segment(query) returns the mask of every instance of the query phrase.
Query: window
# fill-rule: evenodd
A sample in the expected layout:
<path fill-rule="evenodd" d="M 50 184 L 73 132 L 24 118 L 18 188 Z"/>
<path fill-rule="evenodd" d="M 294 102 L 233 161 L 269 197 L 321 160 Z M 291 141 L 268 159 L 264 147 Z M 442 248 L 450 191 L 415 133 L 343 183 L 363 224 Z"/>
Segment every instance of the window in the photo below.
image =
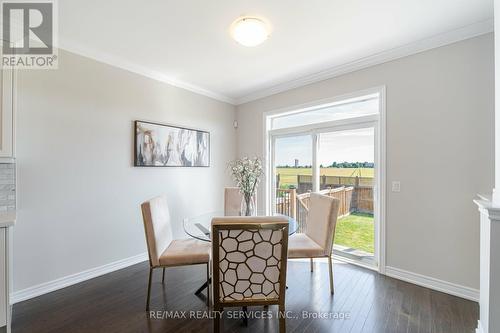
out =
<path fill-rule="evenodd" d="M 289 113 L 284 115 L 277 116 L 272 118 L 272 129 L 278 129 L 315 124 L 339 120 L 348 119 L 378 114 L 379 110 L 379 100 L 378 94 L 365 96 L 361 99 L 349 100 L 331 105 L 325 105 L 303 111 Z"/>

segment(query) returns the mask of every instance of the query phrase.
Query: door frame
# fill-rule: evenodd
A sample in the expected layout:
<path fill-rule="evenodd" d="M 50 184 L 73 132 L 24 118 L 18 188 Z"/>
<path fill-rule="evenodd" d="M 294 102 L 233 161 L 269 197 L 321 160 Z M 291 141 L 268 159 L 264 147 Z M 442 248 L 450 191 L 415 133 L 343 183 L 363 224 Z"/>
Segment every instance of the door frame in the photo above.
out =
<path fill-rule="evenodd" d="M 276 138 L 282 137 L 304 135 L 312 135 L 313 147 L 312 158 L 313 190 L 319 188 L 318 178 L 319 167 L 316 162 L 318 133 L 328 132 L 360 128 L 373 127 L 375 131 L 375 174 L 374 197 L 375 237 L 375 254 L 376 267 L 370 267 L 385 275 L 386 261 L 386 227 L 385 223 L 386 215 L 386 94 L 385 85 L 348 94 L 347 94 L 280 109 L 263 112 L 264 144 L 263 150 L 265 173 L 264 200 L 266 213 L 271 213 L 275 197 L 274 150 L 274 145 Z M 300 126 L 271 130 L 272 117 L 303 112 L 336 105 L 355 102 L 374 94 L 378 95 L 379 103 L 379 114 L 326 122 L 318 124 Z"/>

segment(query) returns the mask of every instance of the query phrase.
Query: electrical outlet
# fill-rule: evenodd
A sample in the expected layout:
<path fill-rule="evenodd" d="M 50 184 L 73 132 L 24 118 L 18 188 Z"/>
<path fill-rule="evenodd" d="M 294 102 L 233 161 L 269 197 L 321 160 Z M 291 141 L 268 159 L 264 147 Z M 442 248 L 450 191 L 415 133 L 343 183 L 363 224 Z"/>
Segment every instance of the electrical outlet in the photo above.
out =
<path fill-rule="evenodd" d="M 392 192 L 400 192 L 401 190 L 401 186 L 400 181 L 392 181 Z"/>

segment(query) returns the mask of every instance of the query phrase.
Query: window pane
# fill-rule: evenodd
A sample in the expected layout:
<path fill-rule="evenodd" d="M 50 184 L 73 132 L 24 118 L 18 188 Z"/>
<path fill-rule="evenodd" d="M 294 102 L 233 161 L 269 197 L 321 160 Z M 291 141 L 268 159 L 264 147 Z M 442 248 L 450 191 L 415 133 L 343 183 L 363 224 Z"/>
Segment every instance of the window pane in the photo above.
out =
<path fill-rule="evenodd" d="M 377 114 L 379 107 L 379 98 L 370 96 L 363 100 L 351 103 L 316 109 L 274 118 L 272 120 L 272 129 L 276 129 L 300 126 L 332 121 L 353 118 L 370 115 Z"/>
<path fill-rule="evenodd" d="M 374 128 L 362 128 L 364 129 L 346 130 L 320 134 L 319 143 L 318 163 L 320 164 L 320 189 L 326 191 L 327 195 L 335 197 L 340 200 L 339 217 L 336 228 L 334 250 L 339 254 L 357 258 L 369 259 L 373 260 L 374 246 L 374 205 L 373 196 L 374 174 Z"/>
<path fill-rule="evenodd" d="M 291 137 L 277 138 L 275 145 L 275 163 L 277 179 L 276 182 L 278 190 L 279 189 L 297 188 L 297 193 L 303 193 L 313 189 L 312 188 L 312 139 L 310 135 L 303 135 Z M 298 187 L 299 183 L 303 183 L 311 185 L 309 186 Z"/>

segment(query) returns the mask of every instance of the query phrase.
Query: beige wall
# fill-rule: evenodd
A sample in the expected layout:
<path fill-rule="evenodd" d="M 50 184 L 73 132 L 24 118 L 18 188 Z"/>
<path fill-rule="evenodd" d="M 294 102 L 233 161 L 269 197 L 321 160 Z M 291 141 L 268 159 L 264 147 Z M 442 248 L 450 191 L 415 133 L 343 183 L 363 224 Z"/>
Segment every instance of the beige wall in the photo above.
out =
<path fill-rule="evenodd" d="M 392 180 L 401 180 L 401 193 L 387 192 L 386 243 L 388 266 L 473 288 L 479 288 L 479 230 L 477 210 L 471 200 L 479 192 L 490 193 L 493 182 L 493 112 L 494 107 L 493 56 L 493 35 L 489 34 L 425 52 L 278 94 L 237 107 L 238 133 L 238 155 L 262 155 L 263 140 L 262 113 L 268 111 L 383 85 L 387 88 L 387 188 Z"/>
<path fill-rule="evenodd" d="M 225 164 L 236 156 L 234 122 L 235 115 L 234 106 L 205 97 L 73 54 L 60 51 L 58 70 L 19 71 L 17 123 L 18 217 L 14 240 L 14 290 L 18 291 L 32 286 L 140 254 L 146 251 L 142 220 L 139 206 L 142 201 L 165 192 L 170 203 L 175 237 L 185 237 L 181 218 L 223 208 L 223 187 L 230 183 Z M 137 119 L 168 123 L 203 129 L 211 131 L 211 168 L 133 168 L 133 121 Z"/>

